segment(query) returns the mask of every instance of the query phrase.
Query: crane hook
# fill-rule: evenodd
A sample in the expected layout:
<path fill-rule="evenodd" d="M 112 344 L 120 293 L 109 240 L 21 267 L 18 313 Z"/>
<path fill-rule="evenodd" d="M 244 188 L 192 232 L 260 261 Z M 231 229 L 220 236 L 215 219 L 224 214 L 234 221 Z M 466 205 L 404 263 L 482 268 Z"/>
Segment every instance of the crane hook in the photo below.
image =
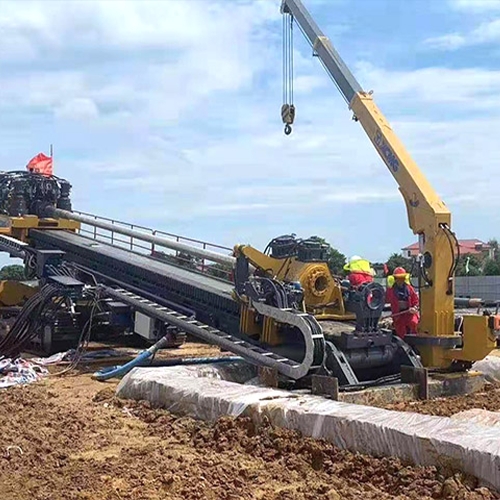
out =
<path fill-rule="evenodd" d="M 292 131 L 292 128 L 290 124 L 286 124 L 284 129 L 284 133 L 287 135 L 290 135 Z"/>

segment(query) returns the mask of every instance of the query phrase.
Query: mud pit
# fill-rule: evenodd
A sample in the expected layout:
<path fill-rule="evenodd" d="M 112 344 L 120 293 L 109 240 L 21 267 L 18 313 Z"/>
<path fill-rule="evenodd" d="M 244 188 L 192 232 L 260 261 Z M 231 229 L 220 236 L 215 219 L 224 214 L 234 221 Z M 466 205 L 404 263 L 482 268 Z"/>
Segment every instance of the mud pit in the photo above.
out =
<path fill-rule="evenodd" d="M 178 418 L 164 411 L 152 409 L 146 404 L 115 400 L 114 395 L 115 384 L 93 382 L 88 375 L 54 378 L 40 384 L 0 392 L 0 497 L 11 500 L 114 499 L 148 500 L 171 499 L 333 499 L 439 498 L 472 500 L 500 498 L 498 494 L 477 486 L 473 479 L 428 467 L 406 467 L 397 460 L 389 458 L 381 459 L 354 454 L 337 449 L 328 443 L 302 438 L 297 433 L 265 426 L 256 430 L 248 420 L 224 418 L 213 426 L 186 418 Z"/>

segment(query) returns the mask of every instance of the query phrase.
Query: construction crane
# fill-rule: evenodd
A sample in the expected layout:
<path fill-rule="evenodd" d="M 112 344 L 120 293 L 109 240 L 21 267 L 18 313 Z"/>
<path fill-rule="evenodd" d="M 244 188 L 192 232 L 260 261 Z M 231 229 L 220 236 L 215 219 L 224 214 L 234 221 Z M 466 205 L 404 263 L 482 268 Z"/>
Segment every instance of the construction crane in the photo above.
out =
<path fill-rule="evenodd" d="M 496 338 L 494 333 L 499 327 L 498 316 L 464 316 L 460 331 L 456 331 L 454 312 L 454 276 L 459 256 L 459 246 L 451 227 L 451 213 L 409 154 L 374 101 L 371 92 L 365 92 L 329 40 L 320 29 L 300 0 L 283 0 L 281 7 L 285 28 L 296 23 L 312 47 L 314 56 L 318 58 L 346 101 L 355 121 L 359 122 L 397 183 L 406 205 L 409 225 L 413 232 L 419 239 L 419 273 L 421 300 L 421 317 L 418 335 L 404 338 L 407 342 L 418 348 L 424 365 L 430 367 L 448 368 L 454 363 L 470 362 L 482 358 L 495 348 Z M 286 127 L 285 133 L 289 135 L 295 115 L 293 100 L 293 80 L 290 44 L 293 38 L 285 29 L 285 82 L 287 102 L 282 106 L 282 117 Z"/>

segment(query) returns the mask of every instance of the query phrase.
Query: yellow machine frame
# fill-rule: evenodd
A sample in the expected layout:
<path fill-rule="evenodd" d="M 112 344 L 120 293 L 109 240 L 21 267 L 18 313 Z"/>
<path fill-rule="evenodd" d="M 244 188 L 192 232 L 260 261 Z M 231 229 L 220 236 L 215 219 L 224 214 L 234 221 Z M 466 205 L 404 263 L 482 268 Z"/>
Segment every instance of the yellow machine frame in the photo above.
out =
<path fill-rule="evenodd" d="M 0 221 L 0 234 L 10 236 L 24 242 L 28 242 L 28 233 L 30 229 L 57 229 L 75 231 L 80 230 L 80 222 L 73 220 L 49 218 L 40 218 L 35 215 L 24 215 L 26 216 L 17 217 L 1 216 Z"/>
<path fill-rule="evenodd" d="M 12 237 L 23 242 L 28 242 L 28 233 L 30 229 L 58 229 L 63 230 L 76 231 L 80 229 L 80 223 L 76 221 L 72 220 L 48 218 L 40 218 L 34 215 L 26 215 L 19 217 L 0 216 L 0 235 L 4 235 Z M 34 287 L 19 281 L 8 280 L 4 281 L 0 281 L 0 307 L 8 307 L 21 304 L 27 299 L 37 292 L 38 287 Z"/>
<path fill-rule="evenodd" d="M 271 277 L 280 281 L 300 282 L 304 292 L 305 310 L 320 320 L 335 320 L 342 321 L 355 320 L 355 314 L 346 312 L 341 287 L 339 280 L 332 275 L 327 263 L 323 262 L 306 263 L 298 261 L 295 256 L 282 259 L 277 259 L 269 256 L 249 245 L 237 245 L 234 250 L 236 256 L 241 253 L 254 266 L 267 272 Z"/>

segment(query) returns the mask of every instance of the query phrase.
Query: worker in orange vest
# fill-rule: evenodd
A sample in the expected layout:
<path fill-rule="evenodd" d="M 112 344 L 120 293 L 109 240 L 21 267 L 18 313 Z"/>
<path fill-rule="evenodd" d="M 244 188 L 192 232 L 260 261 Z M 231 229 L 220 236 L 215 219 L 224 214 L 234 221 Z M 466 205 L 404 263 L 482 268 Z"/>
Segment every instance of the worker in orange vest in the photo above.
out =
<path fill-rule="evenodd" d="M 419 320 L 418 305 L 419 307 L 419 298 L 410 281 L 410 274 L 402 267 L 397 267 L 394 271 L 392 275 L 388 277 L 388 284 L 386 294 L 386 302 L 390 303 L 395 334 L 403 340 L 407 333 L 416 334 Z"/>

